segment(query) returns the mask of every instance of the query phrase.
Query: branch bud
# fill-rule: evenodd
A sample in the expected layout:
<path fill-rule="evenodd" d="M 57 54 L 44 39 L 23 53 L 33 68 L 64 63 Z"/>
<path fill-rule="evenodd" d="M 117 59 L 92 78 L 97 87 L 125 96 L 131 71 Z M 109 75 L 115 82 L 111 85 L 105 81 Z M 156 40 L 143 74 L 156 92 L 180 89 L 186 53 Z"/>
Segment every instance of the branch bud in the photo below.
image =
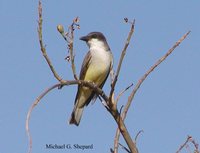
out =
<path fill-rule="evenodd" d="M 57 24 L 57 30 L 62 34 L 64 34 L 64 30 L 63 26 L 59 24 L 58 26 Z"/>

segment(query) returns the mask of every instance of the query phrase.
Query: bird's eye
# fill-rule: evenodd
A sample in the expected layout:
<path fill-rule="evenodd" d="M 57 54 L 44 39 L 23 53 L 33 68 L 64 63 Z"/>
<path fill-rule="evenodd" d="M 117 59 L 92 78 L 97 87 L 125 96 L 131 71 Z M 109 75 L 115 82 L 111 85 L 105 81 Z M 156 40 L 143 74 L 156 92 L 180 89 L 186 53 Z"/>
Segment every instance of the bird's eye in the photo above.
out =
<path fill-rule="evenodd" d="M 95 34 L 91 37 L 93 38 L 97 38 L 97 35 Z"/>

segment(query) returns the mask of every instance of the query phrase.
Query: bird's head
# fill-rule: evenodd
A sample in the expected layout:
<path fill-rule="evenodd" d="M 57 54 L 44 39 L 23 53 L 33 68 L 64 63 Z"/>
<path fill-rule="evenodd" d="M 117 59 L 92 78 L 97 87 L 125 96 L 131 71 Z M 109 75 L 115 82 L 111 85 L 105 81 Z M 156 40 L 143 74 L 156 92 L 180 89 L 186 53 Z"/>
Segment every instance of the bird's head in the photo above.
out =
<path fill-rule="evenodd" d="M 100 32 L 92 32 L 87 35 L 80 38 L 80 40 L 82 40 L 86 42 L 90 49 L 92 47 L 97 47 L 106 48 L 106 50 L 109 49 L 105 36 Z"/>

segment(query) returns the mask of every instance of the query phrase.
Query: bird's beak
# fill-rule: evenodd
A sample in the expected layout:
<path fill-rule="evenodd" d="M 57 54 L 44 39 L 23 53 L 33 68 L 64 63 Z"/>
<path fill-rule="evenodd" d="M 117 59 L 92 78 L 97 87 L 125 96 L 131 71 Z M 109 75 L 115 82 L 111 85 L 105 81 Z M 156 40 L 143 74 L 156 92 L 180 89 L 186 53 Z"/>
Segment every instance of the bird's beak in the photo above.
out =
<path fill-rule="evenodd" d="M 80 40 L 84 41 L 88 41 L 89 39 L 89 37 L 87 36 L 82 36 L 84 37 L 80 37 Z"/>

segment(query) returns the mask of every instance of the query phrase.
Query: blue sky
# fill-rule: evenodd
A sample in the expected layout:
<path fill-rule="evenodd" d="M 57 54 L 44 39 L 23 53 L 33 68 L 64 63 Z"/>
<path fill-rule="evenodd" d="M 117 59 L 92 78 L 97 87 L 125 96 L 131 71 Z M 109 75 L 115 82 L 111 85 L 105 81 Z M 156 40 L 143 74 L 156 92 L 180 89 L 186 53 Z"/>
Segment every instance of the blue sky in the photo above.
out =
<path fill-rule="evenodd" d="M 138 80 L 151 65 L 160 57 L 185 33 L 189 30 L 192 31 L 188 38 L 174 51 L 172 55 L 157 68 L 146 80 L 137 93 L 126 120 L 126 125 L 133 139 L 139 130 L 144 130 L 144 132 L 139 138 L 137 143 L 140 153 L 150 152 L 155 153 L 168 153 L 177 151 L 178 147 L 183 143 L 188 135 L 192 135 L 195 140 L 200 143 L 200 126 L 199 121 L 200 111 L 200 73 L 199 68 L 200 62 L 199 58 L 200 54 L 199 50 L 200 46 L 200 22 L 199 18 L 200 8 L 200 2 L 195 0 L 187 1 L 175 0 L 161 1 L 157 0 L 147 1 L 113 1 L 100 0 L 70 1 L 61 0 L 57 1 L 43 1 L 43 23 L 44 40 L 47 51 L 58 73 L 65 79 L 72 79 L 72 75 L 69 63 L 64 60 L 67 49 L 66 43 L 56 30 L 57 24 L 63 24 L 66 28 L 76 16 L 80 16 L 80 21 L 81 29 L 75 31 L 75 47 L 77 71 L 79 72 L 82 61 L 88 49 L 85 43 L 78 38 L 92 31 L 100 31 L 104 33 L 111 48 L 114 56 L 114 68 L 116 68 L 125 40 L 130 28 L 129 25 L 123 23 L 123 18 L 136 19 L 136 24 L 134 36 L 128 49 L 121 71 L 119 81 L 117 82 L 116 95 L 131 83 L 136 84 Z M 0 16 L 1 20 L 0 37 L 0 71 L 1 73 L 0 78 L 1 82 L 0 91 L 1 102 L 0 113 L 0 152 L 6 153 L 19 152 L 26 152 L 28 147 L 28 141 L 25 130 L 25 122 L 27 111 L 37 96 L 44 90 L 57 82 L 51 73 L 47 65 L 40 52 L 37 33 L 37 9 L 38 1 L 18 0 L 20 1 L 0 0 Z M 68 125 L 68 121 L 73 107 L 75 95 L 77 89 L 75 85 L 69 87 L 65 87 L 61 90 L 55 90 L 49 93 L 33 111 L 30 122 L 30 128 L 33 139 L 33 152 L 69 153 L 84 152 L 107 152 L 112 147 L 116 128 L 116 123 L 98 100 L 94 105 L 89 105 L 85 110 L 79 127 Z M 88 145 L 93 144 L 94 149 L 82 151 L 74 149 L 70 150 L 50 150 L 45 148 L 47 144 L 72 144 Z M 129 89 L 122 97 L 119 103 L 119 107 L 125 104 L 131 91 Z M 110 85 L 109 79 L 104 87 L 105 92 L 108 93 Z M 119 149 L 119 153 L 124 152 L 124 150 Z M 119 141 L 124 144 L 122 137 Z"/>

